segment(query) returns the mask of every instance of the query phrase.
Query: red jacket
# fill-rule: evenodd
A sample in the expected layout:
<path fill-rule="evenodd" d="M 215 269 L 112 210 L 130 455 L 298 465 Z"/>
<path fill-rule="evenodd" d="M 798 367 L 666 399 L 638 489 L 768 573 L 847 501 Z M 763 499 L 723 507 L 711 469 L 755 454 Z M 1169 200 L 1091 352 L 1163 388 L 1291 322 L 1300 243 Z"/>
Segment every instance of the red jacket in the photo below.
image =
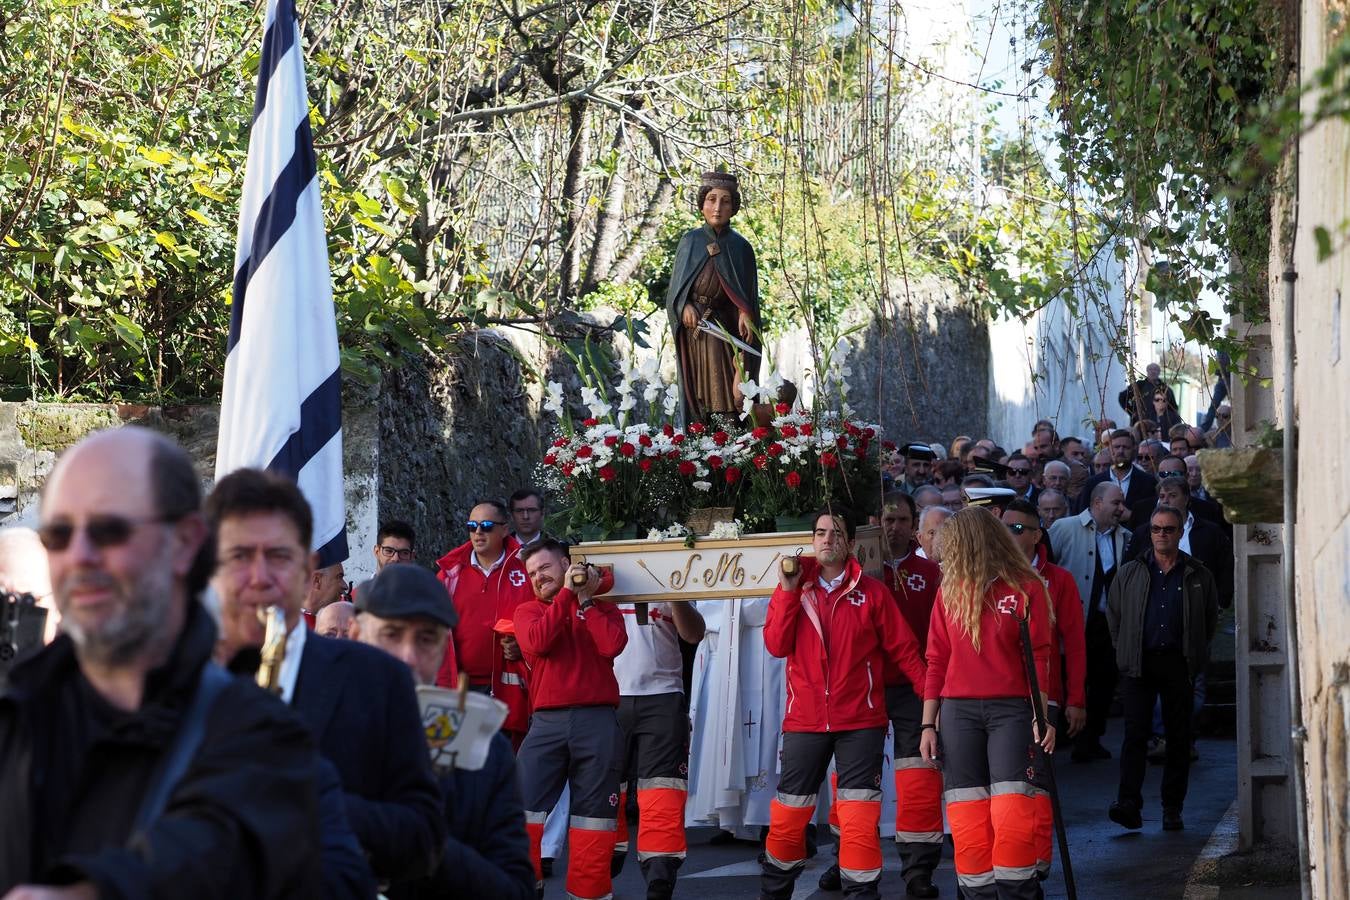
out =
<path fill-rule="evenodd" d="M 980 620 L 981 648 L 977 652 L 959 624 L 949 619 L 941 591 L 934 607 L 927 644 L 927 677 L 924 699 L 1030 697 L 1030 691 L 1025 673 L 1018 618 L 1026 613 L 1028 596 L 1034 599 L 1029 624 L 1036 674 L 1042 690 L 1047 690 L 1051 630 L 1045 584 L 1038 579 L 1016 589 L 1002 582 L 995 582 L 986 592 Z"/>
<path fill-rule="evenodd" d="M 1055 610 L 1055 622 L 1047 693 L 1050 700 L 1063 705 L 1081 708 L 1085 707 L 1086 655 L 1083 610 L 1074 576 L 1064 568 L 1046 562 L 1043 555 L 1037 557 L 1036 567 L 1046 581 L 1050 598 Z M 1068 697 L 1065 703 L 1064 669 L 1067 669 Z M 1063 667 L 1059 660 L 1062 651 Z"/>
<path fill-rule="evenodd" d="M 521 733 L 528 729 L 528 668 L 524 661 L 507 661 L 500 645 L 500 635 L 493 630 L 499 620 L 512 618 L 516 607 L 534 595 L 519 556 L 520 543 L 511 535 L 504 544 L 505 560 L 486 576 L 471 562 L 473 550 L 468 542 L 450 551 L 438 561 L 438 578 L 445 584 L 459 617 L 459 623 L 451 632 L 445 660 L 437 676 L 437 684 L 444 687 L 455 687 L 456 667 L 468 674 L 472 685 L 489 688 L 493 696 L 508 705 L 508 715 L 502 730 Z"/>
<path fill-rule="evenodd" d="M 569 588 L 562 588 L 549 605 L 534 599 L 517 606 L 514 617 L 516 636 L 531 671 L 531 710 L 586 706 L 619 706 L 619 690 L 612 663 L 627 645 L 627 633 L 621 612 L 614 603 L 598 602 L 583 613 L 580 609 L 578 598 Z"/>
<path fill-rule="evenodd" d="M 787 704 L 782 729 L 786 732 L 819 732 L 853 730 L 887 725 L 884 695 L 884 674 L 892 663 L 915 684 L 924 684 L 924 668 L 916 640 L 888 589 L 880 582 L 863 574 L 857 560 L 850 559 L 840 586 L 828 593 L 818 585 L 819 566 L 813 558 L 802 558 L 799 590 L 775 589 L 768 608 L 764 632 L 766 648 L 774 657 L 787 657 Z"/>
<path fill-rule="evenodd" d="M 895 597 L 903 616 L 917 639 L 921 656 L 926 652 L 926 643 L 931 615 L 941 581 L 941 570 L 937 563 L 917 555 L 914 551 L 917 545 L 912 544 L 906 556 L 885 564 L 885 581 Z"/>

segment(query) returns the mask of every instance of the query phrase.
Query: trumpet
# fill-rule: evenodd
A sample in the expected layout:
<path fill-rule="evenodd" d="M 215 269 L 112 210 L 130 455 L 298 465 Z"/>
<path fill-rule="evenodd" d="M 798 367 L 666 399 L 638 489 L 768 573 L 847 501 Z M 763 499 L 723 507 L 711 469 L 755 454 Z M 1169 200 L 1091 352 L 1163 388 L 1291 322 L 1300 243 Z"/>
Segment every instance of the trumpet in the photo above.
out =
<path fill-rule="evenodd" d="M 261 655 L 261 663 L 256 675 L 256 683 L 271 694 L 281 694 L 279 681 L 281 666 L 284 657 L 287 638 L 284 610 L 274 605 L 258 611 L 258 617 L 265 627 L 265 635 Z M 299 627 L 304 627 L 302 622 Z"/>

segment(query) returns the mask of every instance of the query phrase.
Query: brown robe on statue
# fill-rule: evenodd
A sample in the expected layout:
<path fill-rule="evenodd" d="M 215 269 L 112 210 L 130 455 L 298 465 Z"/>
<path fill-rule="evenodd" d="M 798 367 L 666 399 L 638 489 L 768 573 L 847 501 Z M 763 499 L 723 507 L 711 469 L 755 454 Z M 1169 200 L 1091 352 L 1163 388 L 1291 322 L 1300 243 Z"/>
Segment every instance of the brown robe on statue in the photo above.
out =
<path fill-rule="evenodd" d="M 684 387 L 695 413 L 694 420 L 706 420 L 711 414 L 722 413 L 737 414 L 739 409 L 734 387 L 743 378 L 737 370 L 733 345 L 696 328 L 679 328 L 676 337 L 677 351 L 680 355 L 682 372 L 687 373 L 688 380 Z M 694 280 L 688 301 L 695 305 L 699 317 L 719 324 L 730 334 L 738 337 L 738 308 L 726 293 L 713 260 L 709 256 Z"/>

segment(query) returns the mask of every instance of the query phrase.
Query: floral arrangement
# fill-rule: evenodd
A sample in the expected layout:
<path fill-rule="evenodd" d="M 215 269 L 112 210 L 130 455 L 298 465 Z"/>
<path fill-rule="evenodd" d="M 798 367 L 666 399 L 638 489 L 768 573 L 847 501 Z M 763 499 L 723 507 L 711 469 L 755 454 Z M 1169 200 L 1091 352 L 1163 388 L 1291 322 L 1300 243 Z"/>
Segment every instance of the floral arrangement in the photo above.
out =
<path fill-rule="evenodd" d="M 717 529 L 718 536 L 748 530 L 775 531 L 774 519 L 807 515 L 828 501 L 860 505 L 876 495 L 880 478 L 879 427 L 832 412 L 811 413 L 776 402 L 781 381 L 773 374 L 762 386 L 748 380 L 740 385 L 748 413 L 759 410 L 762 424 L 751 426 L 729 419 L 678 427 L 673 423 L 680 396 L 675 385 L 662 383 L 653 360 L 641 369 L 623 370 L 612 401 L 597 378 L 581 388 L 581 405 L 590 414 L 578 424 L 565 411 L 563 389 L 557 382 L 549 382 L 544 408 L 559 419 L 559 432 L 539 465 L 539 482 L 565 517 L 556 526 L 585 540 L 674 534 L 691 510 L 709 507 L 733 508 L 741 518 L 734 527 Z"/>

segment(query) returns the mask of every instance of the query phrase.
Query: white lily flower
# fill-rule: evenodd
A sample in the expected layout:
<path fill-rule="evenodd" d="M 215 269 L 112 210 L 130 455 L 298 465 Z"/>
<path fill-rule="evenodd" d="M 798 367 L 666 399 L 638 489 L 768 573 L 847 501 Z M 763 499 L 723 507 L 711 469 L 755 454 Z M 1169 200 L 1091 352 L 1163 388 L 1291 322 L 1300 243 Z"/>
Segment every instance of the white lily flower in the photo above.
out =
<path fill-rule="evenodd" d="M 712 484 L 707 481 L 693 481 L 693 487 L 698 490 L 705 492 L 710 491 Z"/>

